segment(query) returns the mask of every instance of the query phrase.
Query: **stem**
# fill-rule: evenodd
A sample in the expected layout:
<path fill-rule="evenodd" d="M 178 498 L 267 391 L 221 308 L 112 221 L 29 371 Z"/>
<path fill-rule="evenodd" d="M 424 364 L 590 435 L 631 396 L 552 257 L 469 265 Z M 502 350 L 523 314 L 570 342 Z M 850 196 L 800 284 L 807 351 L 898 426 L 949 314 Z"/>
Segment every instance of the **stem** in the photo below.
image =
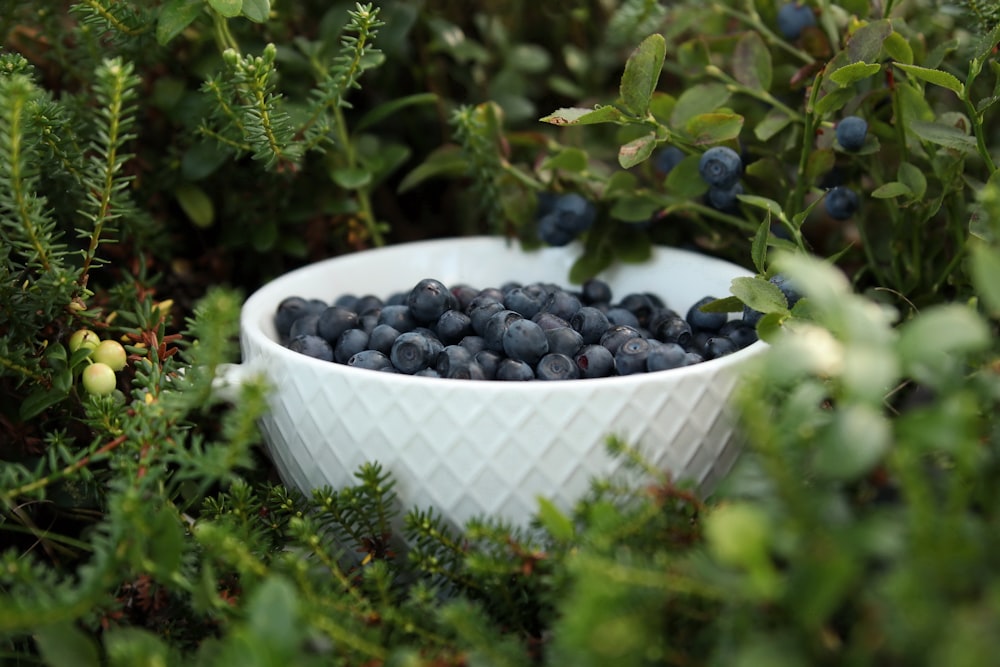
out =
<path fill-rule="evenodd" d="M 797 175 L 795 187 L 785 208 L 786 211 L 798 212 L 803 209 L 807 185 L 805 176 L 816 130 L 821 120 L 814 113 L 815 106 L 822 84 L 825 70 L 821 70 L 817 74 L 812 86 L 808 102 L 806 106 L 806 115 L 804 121 L 802 143 L 797 170 Z"/>
<path fill-rule="evenodd" d="M 41 268 L 45 271 L 51 270 L 51 264 L 45 248 L 42 243 L 32 219 L 29 203 L 24 190 L 24 184 L 25 176 L 22 172 L 23 129 L 22 124 L 25 105 L 25 96 L 17 95 L 14 100 L 11 112 L 11 122 L 9 130 L 10 144 L 10 168 L 11 180 L 13 187 L 17 213 L 33 248 L 37 254 Z"/>
<path fill-rule="evenodd" d="M 982 58 L 975 58 L 970 64 L 969 72 L 965 84 L 962 98 L 972 125 L 972 129 L 977 141 L 977 151 L 987 166 L 990 176 L 996 171 L 996 167 L 988 148 L 983 127 L 983 113 L 977 110 L 970 97 L 970 92 L 975 81 L 982 69 Z"/>
<path fill-rule="evenodd" d="M 807 64 L 814 64 L 815 60 L 812 56 L 788 43 L 772 31 L 768 26 L 763 23 L 753 7 L 751 2 L 750 7 L 750 12 L 744 13 L 720 4 L 713 4 L 713 9 L 744 22 L 753 28 L 774 45 Z"/>

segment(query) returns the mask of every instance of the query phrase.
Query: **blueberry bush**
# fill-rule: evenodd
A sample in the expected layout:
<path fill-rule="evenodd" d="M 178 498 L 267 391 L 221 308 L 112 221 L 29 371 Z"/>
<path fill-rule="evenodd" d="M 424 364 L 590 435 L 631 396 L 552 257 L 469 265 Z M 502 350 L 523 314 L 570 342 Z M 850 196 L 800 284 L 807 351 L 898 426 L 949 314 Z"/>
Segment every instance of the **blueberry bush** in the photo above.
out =
<path fill-rule="evenodd" d="M 999 4 L 987 1 L 747 0 L 544 3 L 386 0 L 380 3 L 249 0 L 69 0 L 50 3 L 0 2 L 0 631 L 2 664 L 67 666 L 284 665 L 981 665 L 1000 650 L 1000 491 L 1000 239 Z M 541 498 L 533 525 L 515 527 L 488 515 L 455 527 L 429 507 L 401 507 L 392 477 L 375 462 L 356 470 L 356 485 L 304 493 L 281 485 L 264 453 L 257 427 L 268 387 L 248 382 L 232 404 L 212 388 L 219 365 L 236 360 L 239 307 L 248 291 L 297 265 L 386 243 L 476 233 L 502 234 L 527 247 L 573 244 L 578 259 L 566 277 L 591 304 L 608 300 L 596 275 L 615 262 L 642 262 L 657 243 L 735 260 L 756 273 L 658 328 L 664 340 L 684 334 L 680 324 L 724 332 L 702 348 L 712 357 L 761 336 L 770 347 L 748 368 L 735 405 L 747 447 L 721 487 L 707 499 L 644 461 L 641 448 L 608 435 L 608 450 L 649 480 L 640 486 L 600 478 L 569 512 Z M 289 294 L 275 324 L 306 353 L 368 366 L 429 364 L 427 339 L 405 335 L 414 311 L 447 338 L 489 324 L 494 347 L 480 362 L 507 379 L 580 373 L 580 354 L 590 375 L 683 365 L 685 351 L 621 329 L 612 354 L 595 333 L 639 308 L 576 310 L 561 332 L 541 339 L 531 318 L 504 314 L 542 308 L 537 289 L 508 290 L 511 308 L 495 302 L 444 320 L 439 286 L 430 282 L 358 342 L 360 304 L 313 304 Z M 461 373 L 470 355 L 441 348 L 434 367 Z M 296 337 L 305 325 L 325 335 Z"/>

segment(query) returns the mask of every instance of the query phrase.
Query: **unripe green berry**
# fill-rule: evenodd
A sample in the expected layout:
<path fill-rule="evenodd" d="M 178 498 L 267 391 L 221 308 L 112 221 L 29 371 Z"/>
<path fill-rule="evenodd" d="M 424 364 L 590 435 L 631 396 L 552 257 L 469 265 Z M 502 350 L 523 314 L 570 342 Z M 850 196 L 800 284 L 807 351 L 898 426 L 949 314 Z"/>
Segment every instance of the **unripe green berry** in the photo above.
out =
<path fill-rule="evenodd" d="M 125 367 L 127 359 L 126 353 L 122 345 L 116 341 L 112 340 L 103 340 L 96 348 L 92 354 L 91 358 L 96 362 L 105 364 L 115 371 L 121 370 Z"/>
<path fill-rule="evenodd" d="M 94 350 L 101 342 L 99 337 L 94 331 L 87 329 L 79 329 L 71 335 L 68 344 L 70 352 L 74 353 L 81 349 L 87 349 Z"/>
<path fill-rule="evenodd" d="M 82 382 L 85 389 L 88 393 L 101 396 L 110 394 L 115 390 L 117 382 L 116 376 L 114 371 L 111 367 L 104 363 L 94 363 L 87 366 L 82 373 Z"/>
<path fill-rule="evenodd" d="M 705 536 L 710 553 L 721 563 L 734 566 L 754 566 L 766 553 L 770 537 L 770 528 L 768 517 L 758 508 L 745 503 L 732 503 L 718 506 L 705 519 Z"/>

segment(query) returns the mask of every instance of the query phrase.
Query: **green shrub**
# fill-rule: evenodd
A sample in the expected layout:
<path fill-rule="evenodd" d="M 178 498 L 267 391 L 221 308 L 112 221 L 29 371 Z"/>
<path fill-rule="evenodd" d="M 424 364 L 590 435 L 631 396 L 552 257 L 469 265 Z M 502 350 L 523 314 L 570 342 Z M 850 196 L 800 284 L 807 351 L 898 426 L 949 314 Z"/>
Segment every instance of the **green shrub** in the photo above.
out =
<path fill-rule="evenodd" d="M 42 7 L 8 1 L 0 9 L 0 449 L 0 655 L 6 665 L 330 665 L 978 665 L 997 650 L 1000 352 L 1000 180 L 996 170 L 999 10 L 992 4 L 814 2 L 817 24 L 792 42 L 779 35 L 775 2 L 590 2 L 567 8 L 525 3 L 275 3 L 264 0 L 172 0 L 156 4 L 87 0 Z M 643 261 L 653 243 L 682 245 L 733 259 L 756 270 L 713 309 L 756 308 L 770 349 L 748 371 L 738 403 L 748 448 L 722 488 L 708 500 L 646 465 L 631 444 L 609 439 L 609 450 L 650 475 L 644 487 L 601 478 L 568 514 L 542 499 L 533 526 L 511 526 L 489 517 L 451 527 L 430 508 L 400 507 L 391 477 L 376 463 L 357 470 L 355 486 L 303 494 L 278 483 L 261 448 L 255 421 L 266 408 L 266 386 L 250 383 L 231 406 L 212 390 L 218 366 L 234 359 L 241 294 L 275 275 L 313 259 L 411 238 L 491 232 L 537 246 L 536 196 L 580 191 L 600 207 L 570 277 L 580 281 L 616 261 Z M 738 148 L 746 166 L 737 207 L 721 211 L 707 204 L 697 158 L 716 144 Z M 120 341 L 129 357 L 111 387 L 82 379 L 85 370 L 105 361 L 96 340 Z M 833 184 L 856 189 L 862 207 L 845 221 L 824 214 L 823 199 Z M 835 142 L 835 123 L 849 113 L 867 119 L 869 136 L 856 152 Z M 767 277 L 785 274 L 806 297 L 793 307 Z M 654 157 L 669 144 L 687 156 L 667 174 L 657 171 Z"/>

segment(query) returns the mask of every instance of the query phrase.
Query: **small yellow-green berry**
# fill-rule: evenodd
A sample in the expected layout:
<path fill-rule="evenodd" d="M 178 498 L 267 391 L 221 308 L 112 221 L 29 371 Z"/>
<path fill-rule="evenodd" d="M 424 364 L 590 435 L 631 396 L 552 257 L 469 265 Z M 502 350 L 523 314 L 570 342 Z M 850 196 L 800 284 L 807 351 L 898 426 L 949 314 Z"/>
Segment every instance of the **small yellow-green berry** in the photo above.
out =
<path fill-rule="evenodd" d="M 127 357 L 125 349 L 119 342 L 112 340 L 103 340 L 96 348 L 92 354 L 92 359 L 96 362 L 105 364 L 115 371 L 121 370 L 126 366 Z"/>
<path fill-rule="evenodd" d="M 80 349 L 87 349 L 94 350 L 100 343 L 100 337 L 93 331 L 89 329 L 80 329 L 72 334 L 68 342 L 69 349 L 71 353 L 75 353 Z"/>
<path fill-rule="evenodd" d="M 117 381 L 115 373 L 110 366 L 104 363 L 94 363 L 89 365 L 82 371 L 82 380 L 83 386 L 88 393 L 101 396 L 111 394 L 116 388 Z"/>

